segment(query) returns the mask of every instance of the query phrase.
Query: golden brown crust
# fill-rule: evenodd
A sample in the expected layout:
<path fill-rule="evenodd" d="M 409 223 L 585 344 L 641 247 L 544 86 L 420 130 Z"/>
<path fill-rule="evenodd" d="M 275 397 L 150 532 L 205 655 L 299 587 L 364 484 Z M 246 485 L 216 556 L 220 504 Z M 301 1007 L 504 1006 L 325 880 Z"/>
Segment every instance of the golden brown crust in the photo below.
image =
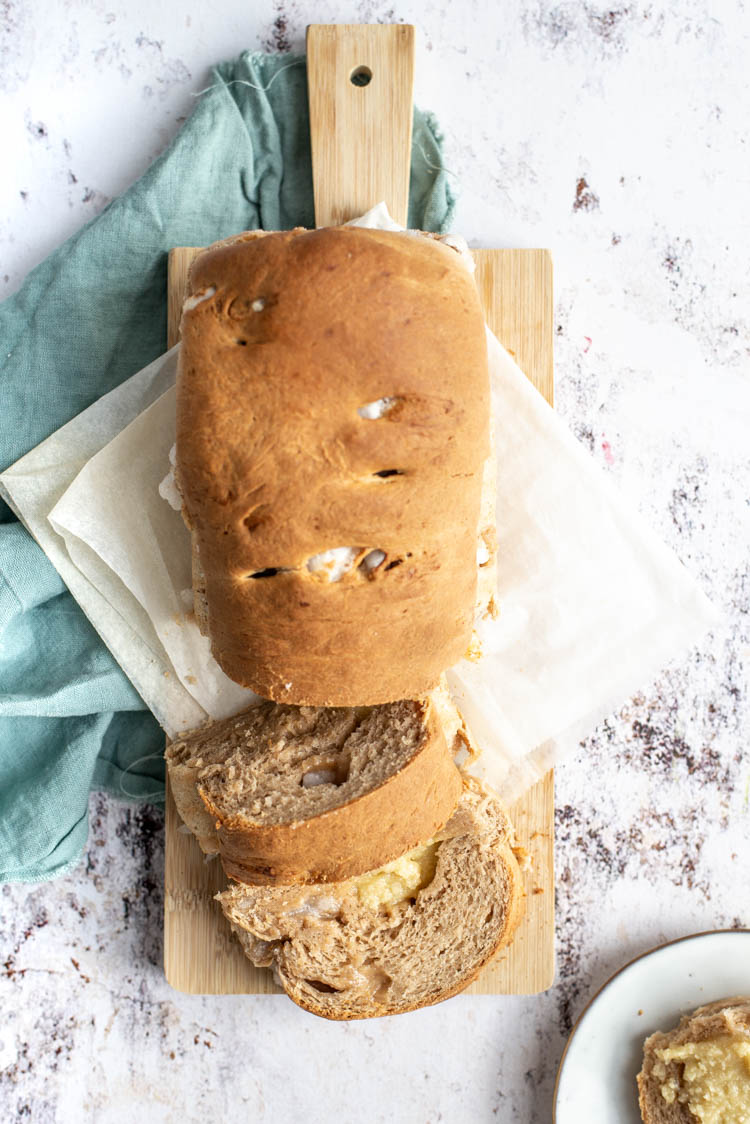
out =
<path fill-rule="evenodd" d="M 229 677 L 271 700 L 323 706 L 363 705 L 424 696 L 465 652 L 470 641 L 476 593 L 476 544 L 483 466 L 488 450 L 489 391 L 483 315 L 474 283 L 453 249 L 419 236 L 350 228 L 298 231 L 235 240 L 199 255 L 191 272 L 191 292 L 217 291 L 184 313 L 177 397 L 177 475 L 205 577 L 209 636 L 215 657 Z M 356 549 L 355 565 L 337 582 L 308 570 L 307 560 L 329 549 Z M 384 398 L 397 400 L 383 417 L 361 417 L 359 408 Z M 386 555 L 374 571 L 358 565 L 371 550 Z"/>
<path fill-rule="evenodd" d="M 381 786 L 364 793 L 350 802 L 305 820 L 276 824 L 258 823 L 244 817 L 223 820 L 204 792 L 200 793 L 207 808 L 216 818 L 221 861 L 227 875 L 240 882 L 261 885 L 285 883 L 323 883 L 345 880 L 388 862 L 430 838 L 450 818 L 462 792 L 461 775 L 446 744 L 441 725 L 433 706 L 428 706 L 424 738 L 417 752 L 398 772 L 391 774 Z"/>
<path fill-rule="evenodd" d="M 212 723 L 170 743 L 166 755 L 171 787 L 179 814 L 207 853 L 221 853 L 226 872 L 237 880 L 257 885 L 341 881 L 379 866 L 429 839 L 451 816 L 462 792 L 461 774 L 453 761 L 453 725 L 449 709 L 431 699 L 419 702 L 389 704 L 357 718 L 357 710 L 304 712 L 299 708 L 266 703 L 228 720 Z M 353 770 L 343 784 L 304 790 L 318 800 L 295 796 L 304 774 L 319 767 L 321 757 L 334 772 L 340 766 Z M 271 815 L 263 792 L 268 783 L 285 794 Z M 334 732 L 325 735 L 326 722 Z M 380 762 L 373 773 L 372 760 Z"/>
<path fill-rule="evenodd" d="M 198 552 L 196 535 L 191 535 L 192 559 L 193 610 L 198 628 L 203 635 L 208 635 L 208 614 L 206 602 L 205 580 Z"/>

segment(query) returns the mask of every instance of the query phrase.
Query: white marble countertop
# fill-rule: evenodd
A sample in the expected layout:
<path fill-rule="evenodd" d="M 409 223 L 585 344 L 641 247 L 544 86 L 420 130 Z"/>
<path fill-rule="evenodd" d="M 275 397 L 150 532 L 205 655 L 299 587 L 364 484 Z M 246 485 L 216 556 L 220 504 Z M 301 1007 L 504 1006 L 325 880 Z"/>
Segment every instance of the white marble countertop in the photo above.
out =
<path fill-rule="evenodd" d="M 87 856 L 73 875 L 51 884 L 0 888 L 0 1118 L 46 1124 L 228 1120 L 410 1122 L 459 1121 L 548 1124 L 557 1062 L 574 1019 L 607 976 L 628 959 L 663 940 L 711 927 L 750 926 L 748 768 L 750 625 L 750 369 L 748 337 L 750 159 L 748 153 L 750 18 L 736 5 L 697 0 L 609 5 L 542 0 L 454 5 L 292 0 L 117 2 L 113 0 L 5 0 L 0 45 L 5 174 L 0 185 L 0 297 L 14 291 L 30 268 L 140 174 L 181 125 L 212 63 L 247 48 L 302 49 L 306 23 L 406 20 L 419 27 L 417 101 L 436 112 L 447 135 L 445 162 L 465 188 L 456 226 L 480 245 L 549 245 L 556 265 L 557 407 L 578 437 L 697 576 L 724 614 L 712 637 L 621 706 L 557 772 L 557 980 L 539 997 L 460 997 L 436 1008 L 381 1021 L 340 1025 L 313 1019 L 281 997 L 208 998 L 177 995 L 164 981 L 161 966 L 163 835 L 160 809 L 128 807 L 93 795 Z"/>

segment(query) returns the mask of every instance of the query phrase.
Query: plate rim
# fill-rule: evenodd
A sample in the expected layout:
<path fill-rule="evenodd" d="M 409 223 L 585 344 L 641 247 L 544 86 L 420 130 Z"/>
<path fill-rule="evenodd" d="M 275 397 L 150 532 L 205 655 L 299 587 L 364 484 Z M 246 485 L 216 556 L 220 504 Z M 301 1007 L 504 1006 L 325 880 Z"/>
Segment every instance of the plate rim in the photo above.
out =
<path fill-rule="evenodd" d="M 692 933 L 663 942 L 646 950 L 628 961 L 614 972 L 597 990 L 583 1008 L 571 1029 L 558 1065 L 556 1078 L 553 1092 L 552 1117 L 552 1124 L 557 1124 L 557 1112 L 559 1088 L 565 1062 L 571 1045 L 581 1023 L 591 1007 L 610 983 L 634 964 L 660 950 L 687 941 L 715 935 L 734 933 L 741 933 L 750 934 L 750 928 L 746 927 L 705 930 Z"/>

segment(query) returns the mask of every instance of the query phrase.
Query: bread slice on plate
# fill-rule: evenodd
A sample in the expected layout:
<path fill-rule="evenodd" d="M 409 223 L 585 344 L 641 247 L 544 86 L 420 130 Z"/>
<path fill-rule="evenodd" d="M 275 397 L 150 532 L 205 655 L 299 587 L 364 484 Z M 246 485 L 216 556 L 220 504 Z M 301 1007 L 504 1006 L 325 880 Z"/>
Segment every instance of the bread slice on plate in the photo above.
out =
<path fill-rule="evenodd" d="M 643 1067 L 637 1078 L 641 1115 L 645 1124 L 750 1124 L 750 997 L 737 997 L 713 1002 L 682 1018 L 677 1028 L 667 1033 L 657 1032 L 645 1041 Z"/>
<path fill-rule="evenodd" d="M 177 810 L 206 853 L 219 853 L 228 876 L 253 884 L 339 881 L 382 865 L 430 838 L 450 817 L 462 792 L 461 774 L 453 761 L 453 743 L 461 718 L 438 692 L 435 698 L 355 708 L 320 708 L 262 703 L 231 719 L 212 723 L 170 743 L 165 756 Z"/>
<path fill-rule="evenodd" d="M 216 897 L 248 957 L 258 966 L 271 966 L 285 991 L 301 1008 L 331 1019 L 354 1019 L 394 1014 L 437 1003 L 464 989 L 499 950 L 510 942 L 523 913 L 524 898 L 519 867 L 512 849 L 513 836 L 510 821 L 495 797 L 475 781 L 466 779 L 460 800 L 450 820 L 427 844 L 366 875 L 329 885 L 253 887 L 234 884 Z"/>

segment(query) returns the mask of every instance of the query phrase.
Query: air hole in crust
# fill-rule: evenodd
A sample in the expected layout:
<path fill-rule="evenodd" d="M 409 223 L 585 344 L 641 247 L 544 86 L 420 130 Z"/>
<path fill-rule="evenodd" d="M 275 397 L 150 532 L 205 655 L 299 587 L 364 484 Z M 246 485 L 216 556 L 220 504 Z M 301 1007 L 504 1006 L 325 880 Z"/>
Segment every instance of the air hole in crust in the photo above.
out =
<path fill-rule="evenodd" d="M 379 478 L 388 478 L 403 475 L 404 471 L 399 469 L 395 469 L 382 469 L 372 474 Z"/>
<path fill-rule="evenodd" d="M 342 989 L 338 989 L 322 981 L 307 979 L 305 981 L 310 987 L 319 992 L 324 993 L 338 993 Z"/>
<path fill-rule="evenodd" d="M 279 567 L 271 567 L 252 573 L 246 576 L 253 579 L 269 578 L 275 576 L 280 573 L 290 572 L 289 568 Z"/>
<path fill-rule="evenodd" d="M 247 340 L 243 339 L 237 339 L 235 343 L 239 346 L 247 346 Z"/>
<path fill-rule="evenodd" d="M 247 513 L 242 522 L 247 531 L 252 532 L 266 522 L 270 513 L 270 504 L 260 504 Z"/>
<path fill-rule="evenodd" d="M 266 307 L 266 302 L 264 298 L 257 298 L 251 302 L 251 309 L 256 312 L 262 311 Z"/>
<path fill-rule="evenodd" d="M 387 566 L 385 567 L 385 571 L 388 571 L 402 564 L 402 559 L 396 559 L 390 562 L 389 562 Z"/>

